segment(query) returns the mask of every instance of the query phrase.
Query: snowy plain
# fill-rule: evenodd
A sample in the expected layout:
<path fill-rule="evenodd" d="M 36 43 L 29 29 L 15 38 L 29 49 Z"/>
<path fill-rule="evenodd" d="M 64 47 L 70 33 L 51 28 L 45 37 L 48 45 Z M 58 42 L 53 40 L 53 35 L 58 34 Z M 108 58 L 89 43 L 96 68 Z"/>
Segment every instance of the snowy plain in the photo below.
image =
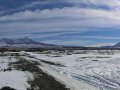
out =
<path fill-rule="evenodd" d="M 118 50 L 75 50 L 71 51 L 63 51 L 65 52 L 57 51 L 35 52 L 16 52 L 22 55 L 21 57 L 25 58 L 27 60 L 32 61 L 36 61 L 41 64 L 39 65 L 37 65 L 42 71 L 53 77 L 58 81 L 65 85 L 66 85 L 67 88 L 70 88 L 70 90 L 120 90 L 120 51 Z M 0 89 L 3 87 L 7 87 L 5 86 L 11 87 L 17 90 L 26 90 L 31 87 L 29 83 L 28 84 L 29 79 L 33 79 L 32 73 L 27 71 L 16 70 L 10 63 L 14 63 L 18 61 L 14 56 L 10 56 L 9 54 L 13 52 L 7 52 L 7 55 L 3 56 L 0 56 Z"/>
<path fill-rule="evenodd" d="M 53 52 L 45 54 L 37 53 L 39 52 L 33 53 L 29 52 L 30 56 L 35 57 L 35 60 L 38 61 L 42 60 L 44 61 L 53 62 L 57 64 L 59 64 L 62 66 L 56 65 L 51 65 L 43 63 L 42 62 L 42 66 L 39 67 L 43 69 L 43 71 L 44 71 L 51 75 L 61 82 L 65 84 L 66 86 L 71 88 L 71 90 L 120 90 L 120 51 L 118 50 L 89 50 L 85 51 L 81 50 L 76 50 L 68 54 L 66 53 Z"/>

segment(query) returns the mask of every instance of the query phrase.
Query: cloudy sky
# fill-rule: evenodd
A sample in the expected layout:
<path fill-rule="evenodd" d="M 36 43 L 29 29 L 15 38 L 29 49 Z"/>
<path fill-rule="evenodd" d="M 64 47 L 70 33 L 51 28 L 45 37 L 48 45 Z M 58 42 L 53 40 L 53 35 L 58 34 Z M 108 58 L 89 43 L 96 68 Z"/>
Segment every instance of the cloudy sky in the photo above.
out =
<path fill-rule="evenodd" d="M 66 45 L 87 46 L 97 46 L 108 45 L 112 45 L 118 42 L 120 42 L 120 0 L 0 0 L 0 38 L 7 37 L 7 38 L 28 37 L 32 38 L 35 40 L 47 43 L 62 45 Z"/>

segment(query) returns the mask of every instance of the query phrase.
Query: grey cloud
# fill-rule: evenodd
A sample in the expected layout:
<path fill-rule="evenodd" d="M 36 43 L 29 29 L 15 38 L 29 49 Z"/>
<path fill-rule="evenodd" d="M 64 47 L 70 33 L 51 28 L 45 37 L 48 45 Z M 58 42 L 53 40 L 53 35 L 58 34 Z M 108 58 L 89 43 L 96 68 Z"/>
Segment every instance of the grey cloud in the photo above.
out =
<path fill-rule="evenodd" d="M 116 8 L 118 9 L 120 5 L 120 1 L 118 0 L 110 0 L 108 3 L 108 0 L 11 0 L 13 1 L 7 0 L 0 0 L 0 15 L 4 16 L 5 15 L 14 14 L 14 13 L 23 11 L 28 10 L 34 11 L 39 9 L 40 10 L 51 9 L 58 8 L 73 7 L 86 8 L 95 9 L 110 10 Z"/>
<path fill-rule="evenodd" d="M 48 9 L 44 10 L 40 11 L 41 10 L 34 11 L 30 11 L 28 10 L 24 12 L 20 12 L 12 15 L 8 15 L 6 16 L 0 17 L 0 29 L 3 30 L 11 31 L 22 32 L 41 31 L 62 31 L 60 30 L 66 31 L 64 30 L 72 31 L 86 29 L 90 29 L 94 27 L 95 28 L 113 28 L 119 26 L 120 21 L 119 12 L 113 11 L 96 10 L 90 9 L 85 9 L 77 8 L 73 7 L 75 8 L 71 8 L 55 9 L 50 10 Z"/>

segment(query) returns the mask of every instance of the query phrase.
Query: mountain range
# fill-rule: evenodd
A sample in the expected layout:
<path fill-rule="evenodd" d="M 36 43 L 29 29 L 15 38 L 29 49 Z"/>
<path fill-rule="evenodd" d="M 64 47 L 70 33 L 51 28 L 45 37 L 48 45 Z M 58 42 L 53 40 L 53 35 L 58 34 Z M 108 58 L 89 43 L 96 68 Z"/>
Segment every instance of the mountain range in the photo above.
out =
<path fill-rule="evenodd" d="M 115 43 L 114 47 L 120 47 L 120 42 L 116 44 Z"/>
<path fill-rule="evenodd" d="M 59 45 L 48 44 L 36 41 L 30 38 L 26 37 L 22 38 L 11 39 L 7 38 L 1 38 L 0 41 L 0 47 L 7 47 L 5 46 L 14 47 L 36 47 L 49 48 L 60 47 L 65 47 Z M 106 48 L 120 48 L 120 42 L 112 46 L 103 46 Z M 68 46 L 64 46 L 66 47 L 70 47 Z M 71 46 L 74 47 L 76 46 Z"/>
<path fill-rule="evenodd" d="M 1 38 L 0 41 L 0 45 L 1 47 L 4 46 L 19 47 L 48 47 L 46 48 L 51 47 L 59 47 L 56 45 L 43 43 L 36 41 L 33 40 L 33 39 L 26 37 L 22 38 L 13 39 L 5 38 Z"/>

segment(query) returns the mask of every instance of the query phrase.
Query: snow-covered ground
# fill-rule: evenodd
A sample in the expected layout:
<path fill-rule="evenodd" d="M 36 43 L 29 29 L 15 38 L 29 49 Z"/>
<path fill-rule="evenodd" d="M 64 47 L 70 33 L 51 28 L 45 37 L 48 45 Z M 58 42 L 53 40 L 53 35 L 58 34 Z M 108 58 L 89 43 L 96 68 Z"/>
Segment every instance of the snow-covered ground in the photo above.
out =
<path fill-rule="evenodd" d="M 54 77 L 50 76 L 44 72 L 38 67 L 40 67 L 42 62 L 38 61 L 39 62 L 31 61 L 34 59 L 27 59 L 25 58 L 29 58 L 26 53 L 27 52 L 0 52 L 0 90 L 68 90 L 70 89 L 66 88 L 64 84 L 62 84 L 58 81 L 56 81 Z"/>
<path fill-rule="evenodd" d="M 42 60 L 50 62 L 53 62 L 57 64 L 61 64 L 61 66 L 57 65 L 51 65 L 47 63 L 42 63 L 42 66 L 39 67 L 49 74 L 53 76 L 58 80 L 63 83 L 67 85 L 65 86 L 71 87 L 72 90 L 120 90 L 120 51 L 116 50 L 117 51 L 105 50 L 100 50 L 102 51 L 96 50 L 92 50 L 84 51 L 78 50 L 80 51 L 74 51 L 70 53 L 72 54 L 60 53 L 54 53 L 54 52 L 47 54 L 33 53 L 29 52 L 30 56 L 36 57 L 35 58 L 34 60 L 38 61 Z"/>
<path fill-rule="evenodd" d="M 38 71 L 42 69 L 43 71 L 51 76 L 52 76 L 58 81 L 62 83 L 72 90 L 120 90 L 120 50 L 76 50 L 72 51 L 66 51 L 64 52 L 60 51 L 56 51 L 36 52 L 18 52 L 19 55 L 23 55 L 21 56 L 15 56 L 18 55 L 13 52 L 7 52 L 3 54 L 0 54 L 0 89 L 7 86 L 13 88 L 17 90 L 26 90 L 29 88 L 31 88 L 31 86 L 29 82 L 34 80 L 36 75 L 36 72 L 29 70 L 27 63 L 33 65 L 32 62 L 36 63 L 34 68 L 38 70 Z M 18 64 L 23 65 L 21 69 L 18 69 L 14 67 Z M 28 61 L 18 62 L 20 59 L 20 58 L 27 60 Z M 31 70 L 33 68 L 32 66 Z"/>
<path fill-rule="evenodd" d="M 31 75 L 29 74 L 31 73 L 27 72 L 20 71 L 13 69 L 15 68 L 11 66 L 10 63 L 13 63 L 17 61 L 16 59 L 9 56 L 0 56 L 0 89 L 4 87 L 8 87 L 13 88 L 17 90 L 25 90 L 31 86 L 27 83 L 28 79 L 28 75 L 27 74 Z"/>

